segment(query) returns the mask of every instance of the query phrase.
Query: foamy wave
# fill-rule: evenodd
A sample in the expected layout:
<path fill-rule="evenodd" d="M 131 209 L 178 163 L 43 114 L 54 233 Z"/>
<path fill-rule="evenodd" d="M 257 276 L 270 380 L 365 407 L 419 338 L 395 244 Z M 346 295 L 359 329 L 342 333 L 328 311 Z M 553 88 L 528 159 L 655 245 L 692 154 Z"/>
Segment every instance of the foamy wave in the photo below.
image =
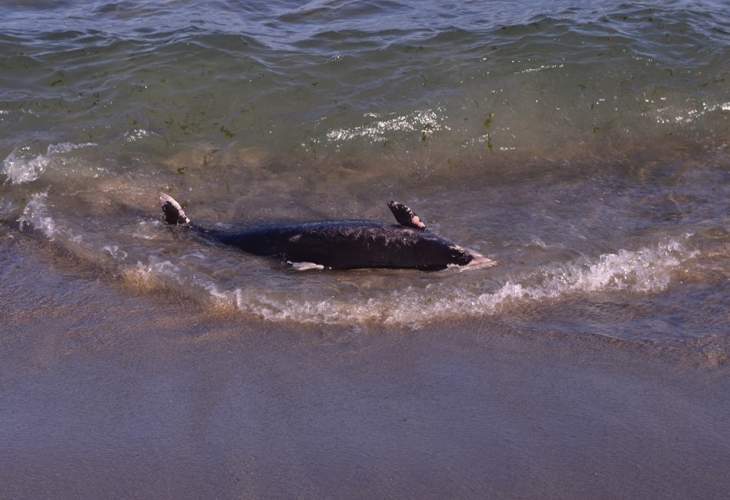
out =
<path fill-rule="evenodd" d="M 48 204 L 48 191 L 33 194 L 23 210 L 22 215 L 17 219 L 21 230 L 27 226 L 39 231 L 45 235 L 51 241 L 55 241 L 70 251 L 80 256 L 87 256 L 90 251 L 93 255 L 95 247 L 84 242 L 83 236 L 68 226 L 62 218 L 60 224 L 57 219 L 52 216 Z"/>
<path fill-rule="evenodd" d="M 620 250 L 617 254 L 603 254 L 595 264 L 571 265 L 544 270 L 545 282 L 540 288 L 546 290 L 550 296 L 558 296 L 571 291 L 583 291 L 588 292 L 610 290 L 626 290 L 634 292 L 654 292 L 664 290 L 671 281 L 669 271 L 680 265 L 684 260 L 696 256 L 697 251 L 688 251 L 679 243 L 673 240 L 654 249 L 646 248 L 635 251 Z M 526 289 L 527 295 L 536 295 L 536 290 Z"/>
<path fill-rule="evenodd" d="M 419 325 L 431 320 L 442 320 L 457 316 L 473 316 L 497 314 L 507 305 L 524 301 L 535 301 L 560 298 L 572 294 L 619 291 L 634 293 L 660 292 L 670 284 L 672 273 L 687 260 L 696 256 L 698 252 L 688 250 L 675 240 L 653 248 L 643 248 L 636 251 L 621 250 L 615 254 L 604 254 L 595 262 L 579 262 L 564 264 L 555 264 L 507 281 L 496 291 L 481 293 L 448 285 L 430 285 L 425 288 L 410 287 L 406 290 L 390 291 L 357 303 L 352 296 L 348 301 L 293 299 L 278 300 L 255 291 L 237 289 L 229 293 L 217 291 L 216 298 L 233 302 L 239 310 L 259 315 L 268 320 L 291 320 L 303 322 L 343 323 L 377 321 L 386 323 Z"/>
<path fill-rule="evenodd" d="M 151 256 L 147 264 L 138 263 L 136 271 L 147 281 L 157 282 L 212 303 L 271 321 L 290 321 L 310 323 L 344 324 L 374 322 L 389 324 L 418 326 L 430 321 L 499 314 L 512 307 L 528 301 L 557 300 L 571 295 L 604 292 L 653 293 L 666 289 L 671 282 L 672 276 L 687 260 L 696 256 L 699 252 L 687 249 L 680 243 L 673 240 L 652 248 L 642 248 L 635 251 L 621 250 L 617 253 L 601 255 L 598 259 L 546 266 L 506 280 L 495 290 L 484 292 L 485 283 L 447 280 L 420 287 L 412 286 L 398 290 L 383 290 L 366 297 L 358 294 L 314 300 L 307 295 L 291 294 L 281 290 L 262 290 L 258 287 L 224 290 L 208 276 L 195 276 L 168 261 Z"/>
<path fill-rule="evenodd" d="M 434 301 L 430 308 L 436 313 L 452 312 L 469 315 L 500 312 L 505 305 L 521 301 L 534 301 L 548 299 L 558 299 L 572 294 L 619 291 L 626 291 L 632 293 L 655 293 L 665 290 L 671 282 L 672 273 L 686 261 L 697 256 L 698 252 L 685 249 L 679 242 L 673 240 L 654 248 L 645 248 L 635 251 L 620 250 L 617 254 L 605 254 L 600 256 L 597 262 L 557 264 L 539 269 L 521 278 L 506 281 L 500 289 L 494 292 L 475 295 L 463 292 L 457 293 L 455 297 L 445 297 Z M 405 319 L 407 314 L 398 313 Z"/>
<path fill-rule="evenodd" d="M 147 264 L 138 261 L 136 270 L 138 274 L 146 279 L 152 279 L 155 277 L 162 277 L 167 280 L 171 280 L 181 285 L 185 285 L 186 281 L 183 276 L 179 267 L 173 264 L 169 261 L 163 261 L 155 257 L 150 257 Z"/>
<path fill-rule="evenodd" d="M 72 143 L 59 143 L 61 144 L 49 145 L 45 155 L 33 155 L 28 146 L 16 148 L 3 161 L 3 171 L 12 184 L 18 184 L 31 182 L 39 178 L 48 167 L 51 162 L 54 155 L 64 154 L 76 149 L 97 145 L 93 143 L 76 144 Z"/>
<path fill-rule="evenodd" d="M 136 129 L 125 133 L 123 137 L 126 142 L 135 142 L 147 138 L 151 136 L 156 137 L 160 137 L 159 135 L 153 132 L 143 129 Z"/>
<path fill-rule="evenodd" d="M 442 124 L 439 115 L 434 111 L 429 109 L 416 111 L 407 115 L 383 119 L 380 115 L 373 113 L 366 114 L 365 118 L 371 121 L 366 125 L 345 129 L 335 129 L 326 134 L 327 139 L 332 142 L 343 142 L 358 138 L 364 138 L 374 142 L 380 142 L 388 138 L 388 132 L 418 132 L 422 134 L 422 138 L 430 137 L 434 132 L 442 130 L 449 130 L 448 126 Z"/>
<path fill-rule="evenodd" d="M 30 200 L 25 207 L 22 215 L 18 220 L 21 230 L 25 225 L 29 225 L 43 232 L 49 240 L 53 240 L 57 232 L 56 224 L 53 218 L 49 215 L 46 202 L 47 200 L 47 192 L 37 193 L 32 195 Z"/>
<path fill-rule="evenodd" d="M 457 300 L 459 309 L 465 313 L 496 312 L 509 303 L 550 299 L 558 299 L 573 294 L 625 291 L 631 293 L 656 293 L 664 290 L 669 286 L 673 273 L 687 260 L 697 256 L 698 252 L 685 249 L 681 243 L 673 240 L 653 248 L 643 248 L 636 251 L 621 250 L 615 254 L 605 254 L 600 256 L 597 262 L 577 262 L 566 264 L 556 264 L 542 268 L 519 280 L 509 280 L 495 293 L 480 294 L 474 301 L 471 297 L 460 296 Z"/>
<path fill-rule="evenodd" d="M 24 158 L 19 156 L 20 151 L 15 148 L 3 162 L 3 171 L 12 184 L 19 184 L 36 180 L 46 169 L 50 161 L 48 157 L 40 155 L 30 158 Z"/>
<path fill-rule="evenodd" d="M 121 261 L 126 259 L 128 255 L 127 252 L 119 249 L 118 245 L 108 245 L 103 247 L 104 251 L 109 253 L 111 257 L 112 257 L 117 261 Z"/>
<path fill-rule="evenodd" d="M 724 112 L 730 111 L 730 102 L 724 103 L 710 103 L 702 102 L 696 109 L 678 110 L 674 107 L 664 107 L 657 110 L 656 122 L 662 124 L 686 124 L 691 123 L 699 119 L 708 114 L 719 111 Z"/>

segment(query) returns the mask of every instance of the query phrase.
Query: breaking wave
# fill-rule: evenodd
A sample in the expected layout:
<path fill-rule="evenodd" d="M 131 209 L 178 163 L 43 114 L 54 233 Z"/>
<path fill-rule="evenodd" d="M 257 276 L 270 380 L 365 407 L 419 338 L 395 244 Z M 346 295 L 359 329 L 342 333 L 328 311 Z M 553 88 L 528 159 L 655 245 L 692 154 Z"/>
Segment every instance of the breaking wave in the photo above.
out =
<path fill-rule="evenodd" d="M 21 184 L 31 182 L 36 180 L 45 172 L 54 159 L 73 150 L 97 145 L 93 143 L 76 144 L 72 143 L 61 143 L 49 145 L 45 154 L 35 154 L 30 146 L 24 146 L 15 148 L 3 161 L 3 167 L 2 171 L 7 177 L 12 184 Z"/>
<path fill-rule="evenodd" d="M 145 281 L 161 281 L 176 289 L 182 287 L 194 295 L 205 296 L 215 305 L 227 307 L 268 320 L 336 324 L 379 322 L 387 324 L 419 326 L 433 320 L 445 320 L 456 317 L 493 315 L 518 304 L 530 301 L 557 300 L 571 295 L 604 292 L 655 293 L 665 290 L 671 282 L 673 274 L 687 261 L 697 256 L 698 251 L 686 249 L 680 242 L 672 240 L 654 247 L 601 255 L 596 261 L 584 260 L 567 263 L 557 263 L 505 279 L 497 288 L 489 291 L 482 290 L 488 285 L 468 277 L 466 272 L 464 283 L 430 283 L 421 287 L 412 285 L 402 289 L 380 290 L 368 295 L 353 293 L 340 298 L 313 299 L 304 294 L 288 294 L 281 291 L 239 287 L 229 290 L 223 289 L 213 279 L 190 274 L 168 261 L 152 257 L 146 265 L 139 261 L 133 272 Z"/>

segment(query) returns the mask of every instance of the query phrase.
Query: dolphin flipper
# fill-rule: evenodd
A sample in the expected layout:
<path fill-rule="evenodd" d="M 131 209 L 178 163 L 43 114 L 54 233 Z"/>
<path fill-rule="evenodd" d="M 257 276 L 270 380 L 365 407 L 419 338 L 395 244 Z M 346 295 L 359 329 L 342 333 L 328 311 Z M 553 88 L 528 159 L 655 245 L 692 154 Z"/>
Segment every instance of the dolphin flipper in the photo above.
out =
<path fill-rule="evenodd" d="M 407 206 L 396 201 L 389 201 L 388 207 L 395 217 L 397 222 L 402 225 L 408 227 L 420 230 L 425 230 L 426 226 L 416 214 Z"/>
<path fill-rule="evenodd" d="M 190 220 L 186 215 L 180 204 L 170 196 L 164 193 L 159 193 L 160 201 L 163 214 L 162 218 L 166 225 L 190 225 Z"/>

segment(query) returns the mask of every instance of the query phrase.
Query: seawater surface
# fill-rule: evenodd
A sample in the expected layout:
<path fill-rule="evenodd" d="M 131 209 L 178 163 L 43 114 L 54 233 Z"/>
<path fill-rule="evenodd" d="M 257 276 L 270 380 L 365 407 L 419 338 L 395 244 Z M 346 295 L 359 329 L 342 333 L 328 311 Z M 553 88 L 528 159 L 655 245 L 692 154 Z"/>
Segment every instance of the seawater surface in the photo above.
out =
<path fill-rule="evenodd" d="M 431 322 L 476 319 L 649 343 L 723 360 L 729 355 L 730 177 L 730 19 L 725 2 L 534 2 L 266 1 L 118 1 L 56 2 L 37 0 L 0 5 L 0 237 L 5 248 L 27 237 L 39 240 L 42 247 L 71 257 L 80 272 L 93 271 L 133 293 L 172 294 L 246 318 L 314 324 L 420 326 Z M 194 221 L 235 227 L 266 221 L 337 219 L 392 219 L 385 205 L 392 198 L 411 206 L 436 233 L 499 261 L 495 268 L 433 273 L 381 270 L 297 272 L 278 262 L 201 243 L 161 225 L 157 197 L 159 190 L 178 198 Z M 4 290 L 32 287 L 11 259 L 3 264 Z"/>

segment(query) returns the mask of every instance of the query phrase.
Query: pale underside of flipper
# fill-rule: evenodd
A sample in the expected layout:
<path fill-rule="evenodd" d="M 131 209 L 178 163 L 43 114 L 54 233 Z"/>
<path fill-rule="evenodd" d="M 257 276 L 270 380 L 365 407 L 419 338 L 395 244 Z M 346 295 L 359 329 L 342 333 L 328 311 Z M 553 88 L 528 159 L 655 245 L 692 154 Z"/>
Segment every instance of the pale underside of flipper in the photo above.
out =
<path fill-rule="evenodd" d="M 421 230 L 426 230 L 426 226 L 416 213 L 414 213 L 412 209 L 405 205 L 396 201 L 391 201 L 387 204 L 396 219 L 398 223 L 406 227 Z"/>
<path fill-rule="evenodd" d="M 310 262 L 295 262 L 287 261 L 287 264 L 297 271 L 320 270 L 326 269 L 323 265 Z"/>

